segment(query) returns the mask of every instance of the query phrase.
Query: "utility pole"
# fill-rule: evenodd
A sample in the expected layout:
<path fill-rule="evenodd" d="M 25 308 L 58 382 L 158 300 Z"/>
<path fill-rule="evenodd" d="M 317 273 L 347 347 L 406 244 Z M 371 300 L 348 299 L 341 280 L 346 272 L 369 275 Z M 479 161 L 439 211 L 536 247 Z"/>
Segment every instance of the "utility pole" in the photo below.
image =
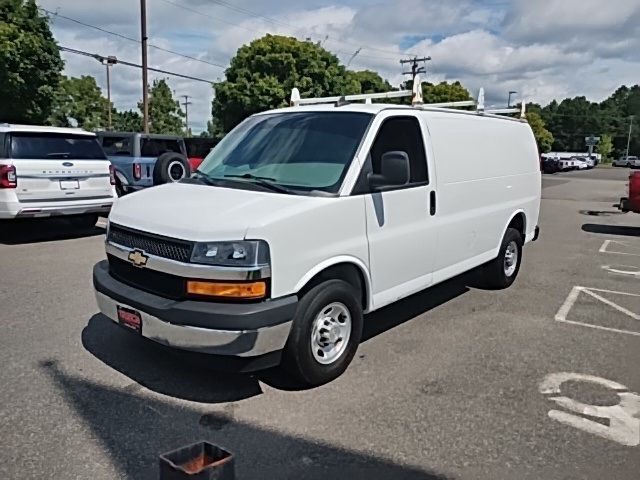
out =
<path fill-rule="evenodd" d="M 418 67 L 418 62 L 426 62 L 431 60 L 431 57 L 425 57 L 419 58 L 415 57 L 412 59 L 404 59 L 400 60 L 400 64 L 403 65 L 407 64 L 411 64 L 411 72 L 403 72 L 403 75 L 412 75 L 412 81 L 414 80 L 417 74 L 426 72 L 425 67 Z"/>
<path fill-rule="evenodd" d="M 107 92 L 107 97 L 108 103 L 107 101 L 108 119 L 108 130 L 112 130 L 112 112 L 111 99 L 110 76 L 110 67 L 118 62 L 116 56 L 108 56 L 104 61 L 106 68 Z"/>
<path fill-rule="evenodd" d="M 182 96 L 185 100 L 182 104 L 185 108 L 185 119 L 186 135 L 190 137 L 189 127 L 188 106 L 193 103 L 188 101 L 189 97 L 189 95 L 182 95 Z"/>
<path fill-rule="evenodd" d="M 148 88 L 148 74 L 147 51 L 147 44 L 148 36 L 147 38 L 146 11 L 146 0 L 140 0 L 141 20 L 141 34 L 142 56 L 142 71 L 143 93 L 143 123 L 144 133 L 149 133 Z"/>
<path fill-rule="evenodd" d="M 515 91 L 509 91 L 508 94 L 508 101 L 507 108 L 511 108 L 511 96 L 519 92 Z"/>
<path fill-rule="evenodd" d="M 630 123 L 629 128 L 628 139 L 626 149 L 626 157 L 628 160 L 629 155 L 630 141 L 632 131 L 632 127 L 634 118 L 633 114 L 631 117 L 630 115 Z"/>

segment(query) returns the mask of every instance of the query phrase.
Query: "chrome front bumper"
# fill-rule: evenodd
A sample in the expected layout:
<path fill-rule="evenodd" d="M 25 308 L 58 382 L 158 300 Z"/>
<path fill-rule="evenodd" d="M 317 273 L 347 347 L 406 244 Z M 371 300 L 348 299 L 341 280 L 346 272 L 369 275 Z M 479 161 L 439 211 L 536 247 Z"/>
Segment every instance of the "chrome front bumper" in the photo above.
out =
<path fill-rule="evenodd" d="M 280 350 L 284 347 L 291 327 L 291 321 L 273 326 L 252 330 L 222 330 L 172 324 L 139 310 L 142 320 L 142 336 L 159 343 L 175 348 L 209 354 L 249 357 L 257 356 Z M 136 310 L 135 307 L 118 302 L 103 294 L 96 291 L 96 298 L 100 312 L 118 324 L 117 306 Z"/>

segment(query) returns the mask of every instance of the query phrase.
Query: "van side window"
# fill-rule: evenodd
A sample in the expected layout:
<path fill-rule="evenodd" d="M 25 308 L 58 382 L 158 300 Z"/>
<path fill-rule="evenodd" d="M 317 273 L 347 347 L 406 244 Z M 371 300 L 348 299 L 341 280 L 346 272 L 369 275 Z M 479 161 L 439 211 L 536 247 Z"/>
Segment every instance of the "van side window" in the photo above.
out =
<path fill-rule="evenodd" d="M 410 182 L 404 188 L 428 183 L 428 177 L 426 157 L 423 138 L 418 120 L 416 117 L 400 116 L 386 119 L 381 126 L 367 158 L 367 162 L 364 166 L 352 193 L 352 195 L 370 193 L 367 178 L 368 173 L 381 174 L 382 154 L 392 151 L 405 151 L 409 157 L 410 165 Z"/>

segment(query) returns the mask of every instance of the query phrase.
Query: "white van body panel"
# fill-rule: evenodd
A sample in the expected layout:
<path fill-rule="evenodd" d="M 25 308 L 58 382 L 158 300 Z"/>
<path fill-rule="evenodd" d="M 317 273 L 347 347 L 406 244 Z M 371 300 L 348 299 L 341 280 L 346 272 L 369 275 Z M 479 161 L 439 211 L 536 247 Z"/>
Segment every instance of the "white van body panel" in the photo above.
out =
<path fill-rule="evenodd" d="M 434 282 L 439 282 L 472 268 L 496 257 L 501 240 L 508 224 L 519 211 L 527 218 L 525 227 L 527 240 L 531 239 L 538 221 L 541 181 L 536 143 L 530 128 L 527 123 L 475 115 L 434 112 L 424 112 L 429 135 L 427 140 L 431 147 L 437 173 L 437 190 L 438 244 L 434 269 Z"/>

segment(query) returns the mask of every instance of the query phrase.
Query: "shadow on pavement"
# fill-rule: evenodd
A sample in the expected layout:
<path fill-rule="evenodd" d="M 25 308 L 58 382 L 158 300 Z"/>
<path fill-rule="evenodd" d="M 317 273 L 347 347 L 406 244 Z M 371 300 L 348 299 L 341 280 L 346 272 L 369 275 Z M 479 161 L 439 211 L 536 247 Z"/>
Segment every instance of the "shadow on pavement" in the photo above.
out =
<path fill-rule="evenodd" d="M 625 213 L 619 210 L 609 210 L 605 211 L 591 210 L 580 210 L 579 213 L 583 215 L 594 216 L 603 216 L 620 215 Z"/>
<path fill-rule="evenodd" d="M 640 236 L 640 227 L 622 226 L 613 225 L 591 224 L 585 224 L 581 227 L 583 231 L 591 233 L 604 234 L 610 235 L 631 236 Z"/>
<path fill-rule="evenodd" d="M 83 228 L 74 227 L 63 219 L 41 218 L 43 219 L 32 219 L 0 220 L 0 244 L 12 245 L 36 243 L 79 238 L 90 237 L 104 234 L 104 229 L 99 227 Z"/>
<path fill-rule="evenodd" d="M 447 477 L 373 457 L 366 454 L 283 434 L 279 432 L 236 420 L 232 408 L 221 412 L 205 412 L 205 407 L 174 405 L 160 398 L 139 392 L 125 391 L 102 385 L 63 371 L 55 361 L 40 362 L 40 367 L 54 383 L 66 401 L 80 416 L 107 450 L 122 478 L 158 480 L 158 455 L 182 446 L 203 440 L 219 445 L 233 453 L 236 458 L 236 479 L 318 479 L 335 478 L 358 479 L 404 479 L 445 480 Z M 87 478 L 86 472 L 70 472 L 69 477 Z M 70 463 L 68 468 L 84 468 L 91 472 L 92 465 L 74 465 Z"/>
<path fill-rule="evenodd" d="M 101 314 L 96 314 L 90 319 L 88 325 L 82 330 L 82 343 L 86 350 L 107 365 L 128 377 L 134 382 L 156 392 L 176 398 L 204 403 L 217 403 L 241 400 L 263 393 L 257 379 L 247 375 L 228 373 L 214 370 L 206 366 L 207 356 L 174 350 L 155 343 L 126 331 Z M 135 383 L 131 388 L 136 389 Z"/>

